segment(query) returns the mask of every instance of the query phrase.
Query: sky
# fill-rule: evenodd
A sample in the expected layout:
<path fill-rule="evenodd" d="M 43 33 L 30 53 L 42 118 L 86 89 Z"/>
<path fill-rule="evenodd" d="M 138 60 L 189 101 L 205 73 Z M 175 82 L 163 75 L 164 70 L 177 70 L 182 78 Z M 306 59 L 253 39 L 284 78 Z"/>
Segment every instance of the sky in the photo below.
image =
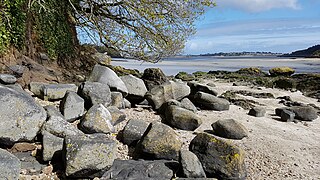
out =
<path fill-rule="evenodd" d="M 287 53 L 298 50 L 307 48 L 320 43 L 320 0 L 216 0 L 217 6 L 208 10 L 196 23 L 197 33 L 188 40 L 183 54 L 200 54 L 220 52 L 226 52 L 259 51 L 272 52 Z"/>

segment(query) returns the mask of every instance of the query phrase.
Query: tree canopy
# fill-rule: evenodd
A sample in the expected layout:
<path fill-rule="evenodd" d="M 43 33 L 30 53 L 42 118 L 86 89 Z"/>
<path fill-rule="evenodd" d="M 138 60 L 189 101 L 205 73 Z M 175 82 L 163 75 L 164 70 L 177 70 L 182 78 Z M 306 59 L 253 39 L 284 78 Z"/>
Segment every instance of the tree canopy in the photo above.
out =
<path fill-rule="evenodd" d="M 23 17 L 26 21 L 34 21 L 31 26 L 37 24 L 37 28 L 36 33 L 41 32 L 50 36 L 60 36 L 60 40 L 53 37 L 38 37 L 38 41 L 41 41 L 43 45 L 53 43 L 49 41 L 56 41 L 56 48 L 60 48 L 61 38 L 66 41 L 69 39 L 60 35 L 69 34 L 76 37 L 75 27 L 80 32 L 80 36 L 86 36 L 92 39 L 92 41 L 100 43 L 121 53 L 125 56 L 148 61 L 157 61 L 164 57 L 174 55 L 181 52 L 187 39 L 194 34 L 195 30 L 194 21 L 205 12 L 206 8 L 215 6 L 213 0 L 19 0 L 19 6 L 26 13 Z M 5 15 L 10 14 L 13 2 L 6 0 L 0 0 L 4 2 L 4 6 L 0 8 L 0 21 L 10 22 Z M 67 43 L 67 45 L 76 44 L 74 37 L 68 40 L 74 43 Z M 3 34 L 0 27 L 0 46 Z M 64 28 L 58 28 L 64 24 Z M 59 35 L 55 33 L 59 30 Z M 28 40 L 26 44 L 31 44 Z M 64 23 L 68 23 L 66 27 Z M 51 32 L 51 35 L 46 33 Z"/>

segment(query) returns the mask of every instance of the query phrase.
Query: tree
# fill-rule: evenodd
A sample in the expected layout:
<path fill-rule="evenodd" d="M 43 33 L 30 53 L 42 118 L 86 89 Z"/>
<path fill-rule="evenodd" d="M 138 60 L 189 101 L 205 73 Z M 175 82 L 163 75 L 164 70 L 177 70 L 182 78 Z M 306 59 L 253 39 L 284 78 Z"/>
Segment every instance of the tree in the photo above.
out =
<path fill-rule="evenodd" d="M 189 36 L 195 32 L 194 22 L 200 15 L 204 13 L 206 7 L 211 7 L 215 4 L 210 0 L 123 0 L 104 0 L 100 1 L 94 0 L 82 0 L 75 4 L 71 2 L 75 15 L 76 24 L 81 30 L 94 39 L 97 39 L 108 48 L 112 48 L 123 53 L 124 55 L 147 61 L 157 61 L 164 57 L 177 54 L 183 49 L 185 42 Z"/>
<path fill-rule="evenodd" d="M 165 57 L 177 54 L 183 49 L 185 42 L 195 31 L 194 23 L 197 18 L 204 13 L 207 7 L 214 7 L 213 0 L 18 0 L 25 3 L 22 7 L 28 7 L 24 10 L 30 19 L 36 21 L 33 23 L 25 23 L 32 27 L 37 23 L 37 27 L 36 33 L 42 32 L 45 36 L 37 36 L 43 43 L 51 48 L 53 53 L 68 53 L 69 51 L 61 52 L 56 49 L 61 47 L 61 43 L 68 38 L 67 34 L 71 34 L 73 37 L 67 45 L 77 45 L 75 28 L 80 32 L 80 36 L 85 36 L 90 37 L 92 41 L 100 43 L 118 52 L 120 52 L 125 56 L 147 61 L 156 62 Z M 59 39 L 55 39 L 52 36 L 59 36 Z M 28 37 L 34 37 L 31 32 Z M 52 21 L 58 16 L 59 20 Z M 7 4 L 12 2 L 5 0 Z M 65 28 L 59 28 L 63 24 Z M 69 27 L 65 27 L 66 22 Z M 52 32 L 50 36 L 47 32 Z M 53 48 L 52 41 L 55 45 Z M 27 38 L 28 43 L 30 39 Z"/>

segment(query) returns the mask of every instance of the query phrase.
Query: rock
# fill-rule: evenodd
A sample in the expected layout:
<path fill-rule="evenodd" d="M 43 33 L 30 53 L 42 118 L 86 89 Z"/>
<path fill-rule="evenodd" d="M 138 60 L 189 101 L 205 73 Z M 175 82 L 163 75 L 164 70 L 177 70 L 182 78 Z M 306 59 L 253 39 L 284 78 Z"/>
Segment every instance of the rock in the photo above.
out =
<path fill-rule="evenodd" d="M 40 130 L 47 117 L 45 110 L 35 102 L 33 98 L 25 93 L 21 93 L 17 91 L 0 85 L 0 115 L 1 119 L 0 124 L 0 144 L 11 145 L 16 142 L 21 141 L 32 141 L 36 136 Z"/>
<path fill-rule="evenodd" d="M 121 66 L 115 66 L 109 65 L 106 67 L 108 67 L 114 71 L 119 77 L 121 76 L 128 75 L 130 74 L 135 76 L 137 77 L 141 77 L 141 72 L 140 74 L 139 70 L 135 69 L 128 69 Z"/>
<path fill-rule="evenodd" d="M 123 106 L 123 97 L 122 93 L 118 92 L 111 92 L 111 102 L 110 106 L 114 106 L 118 108 L 121 108 L 122 110 Z"/>
<path fill-rule="evenodd" d="M 44 61 L 48 61 L 49 59 L 48 55 L 44 53 L 39 53 L 39 56 L 42 62 L 44 59 Z"/>
<path fill-rule="evenodd" d="M 291 78 L 286 78 L 282 77 L 282 78 L 277 79 L 274 81 L 273 82 L 273 86 L 276 88 L 289 90 L 295 88 L 296 85 L 295 84 L 294 80 L 290 79 Z"/>
<path fill-rule="evenodd" d="M 184 81 L 192 81 L 196 79 L 194 75 L 186 73 L 187 72 L 179 72 L 175 77 L 176 79 L 180 79 Z"/>
<path fill-rule="evenodd" d="M 281 121 L 287 122 L 291 122 L 294 121 L 295 113 L 291 111 L 287 110 L 286 111 L 285 109 L 281 111 L 280 118 L 281 116 Z"/>
<path fill-rule="evenodd" d="M 266 110 L 264 107 L 254 107 L 251 109 L 250 110 L 248 114 L 249 115 L 257 117 L 261 117 L 265 116 Z"/>
<path fill-rule="evenodd" d="M 17 80 L 15 76 L 7 74 L 0 74 L 0 83 L 3 84 L 12 84 L 16 83 Z"/>
<path fill-rule="evenodd" d="M 196 109 L 195 105 L 191 102 L 192 101 L 187 98 L 185 98 L 181 100 L 181 107 L 182 107 L 195 113 L 196 111 L 197 113 L 197 107 Z"/>
<path fill-rule="evenodd" d="M 34 143 L 27 143 L 23 142 L 21 143 L 15 143 L 11 149 L 9 150 L 11 153 L 22 152 L 32 151 L 38 148 L 37 147 Z"/>
<path fill-rule="evenodd" d="M 131 103 L 136 104 L 137 104 L 143 101 L 146 93 L 148 91 L 142 79 L 136 77 L 132 75 L 125 75 L 127 76 L 122 76 L 120 77 L 126 86 L 128 90 L 128 96 L 126 97 Z"/>
<path fill-rule="evenodd" d="M 70 136 L 66 136 L 64 143 L 64 152 L 66 169 L 65 171 L 66 175 L 70 178 L 91 178 L 99 176 L 98 174 L 102 175 L 105 171 L 111 167 L 116 156 L 117 149 L 116 142 L 112 140 L 108 139 L 108 136 L 101 134 L 96 134 L 92 135 Z"/>
<path fill-rule="evenodd" d="M 206 178 L 206 175 L 203 168 L 201 163 L 198 158 L 195 154 L 187 150 L 182 150 L 180 153 L 180 160 L 184 177 L 191 178 Z"/>
<path fill-rule="evenodd" d="M 55 107 L 51 106 L 46 106 L 48 107 L 45 107 L 48 113 L 48 119 L 44 124 L 42 128 L 42 131 L 46 131 L 58 137 L 64 138 L 66 135 L 79 135 L 83 134 L 76 126 L 66 121 L 63 116 Z"/>
<path fill-rule="evenodd" d="M 310 121 L 314 120 L 318 118 L 317 112 L 313 107 L 307 106 L 295 106 L 288 108 L 295 113 L 295 119 L 301 120 L 304 121 Z"/>
<path fill-rule="evenodd" d="M 55 158 L 61 158 L 63 146 L 64 139 L 56 136 L 46 131 L 43 131 L 42 133 L 43 137 L 42 142 L 42 156 L 44 161 L 49 161 Z"/>
<path fill-rule="evenodd" d="M 48 85 L 47 83 L 37 82 L 31 82 L 29 85 L 29 89 L 35 96 L 40 97 L 42 96 L 42 91 L 44 90 L 42 90 L 44 85 Z"/>
<path fill-rule="evenodd" d="M 142 77 L 143 81 L 144 81 L 147 88 L 149 90 L 153 89 L 156 86 L 164 84 L 166 82 L 168 82 L 168 79 L 160 68 L 149 68 L 145 69 Z"/>
<path fill-rule="evenodd" d="M 241 68 L 240 70 L 236 71 L 236 73 L 248 75 L 263 76 L 266 74 L 259 68 L 257 67 L 250 67 L 248 68 Z"/>
<path fill-rule="evenodd" d="M 194 82 L 188 82 L 188 86 L 190 87 L 191 91 L 191 95 L 193 95 L 197 93 L 198 92 L 202 92 L 210 94 L 216 96 L 218 95 L 217 91 L 214 88 L 214 87 L 198 83 Z"/>
<path fill-rule="evenodd" d="M 213 133 L 218 136 L 231 139 L 243 139 L 243 138 L 248 136 L 248 132 L 246 128 L 240 123 L 232 119 L 225 119 L 223 120 L 219 120 L 217 121 L 211 125 L 213 129 Z"/>
<path fill-rule="evenodd" d="M 144 136 L 138 144 L 136 148 L 136 152 L 144 158 L 153 158 L 157 159 L 178 160 L 179 154 L 179 152 L 182 146 L 182 143 L 177 134 L 173 129 L 166 125 L 161 123 L 156 122 L 152 122 L 149 126 L 147 131 Z"/>
<path fill-rule="evenodd" d="M 211 110 L 222 111 L 229 110 L 229 101 L 226 100 L 207 93 L 201 92 L 197 92 L 193 97 L 195 102 L 201 106 L 203 108 L 209 109 Z"/>
<path fill-rule="evenodd" d="M 21 164 L 21 172 L 23 169 L 26 173 L 27 174 L 31 175 L 36 174 L 40 174 L 42 169 L 47 166 L 42 164 L 41 164 L 34 155 L 33 157 L 30 152 L 18 152 L 13 154 L 20 160 Z"/>
<path fill-rule="evenodd" d="M 141 160 L 137 161 L 133 160 L 117 160 L 119 159 L 115 160 L 110 170 L 109 170 L 102 176 L 101 180 L 112 179 L 137 179 L 160 180 L 165 180 L 172 179 L 177 169 L 173 170 L 172 171 L 172 167 L 178 167 L 178 162 L 174 161 L 161 160 L 153 161 L 145 161 Z"/>
<path fill-rule="evenodd" d="M 92 55 L 93 59 L 95 59 L 99 64 L 104 65 L 110 65 L 112 58 L 106 54 L 105 53 L 101 53 L 97 52 L 96 53 Z"/>
<path fill-rule="evenodd" d="M 211 135 L 206 133 L 199 133 L 191 142 L 189 148 L 199 159 L 203 166 L 204 170 L 208 178 L 214 177 L 220 179 L 239 179 L 243 180 L 246 179 L 246 168 L 244 160 L 244 151 L 232 144 L 228 142 L 218 139 Z"/>
<path fill-rule="evenodd" d="M 171 99 L 180 100 L 189 95 L 190 93 L 190 88 L 183 83 L 171 82 L 167 83 L 157 86 L 148 92 L 147 92 L 145 96 L 148 101 L 154 109 L 158 109 L 166 102 Z"/>
<path fill-rule="evenodd" d="M 98 104 L 102 104 L 106 107 L 107 107 L 111 104 L 112 100 L 111 97 L 111 93 L 110 89 L 108 85 L 97 82 L 85 82 L 84 84 L 83 82 L 79 88 L 79 93 L 81 97 L 85 99 L 85 105 L 88 110 L 91 106 Z"/>
<path fill-rule="evenodd" d="M 74 84 L 45 84 L 42 86 L 41 95 L 42 99 L 47 100 L 58 100 L 62 99 L 65 95 L 67 91 L 70 91 L 77 92 L 78 87 Z"/>
<path fill-rule="evenodd" d="M 21 164 L 18 158 L 13 155 L 5 150 L 1 149 L 0 150 L 0 179 L 10 180 L 14 180 L 19 179 L 19 175 L 21 170 Z"/>
<path fill-rule="evenodd" d="M 111 122 L 112 121 L 112 117 L 110 113 L 102 104 L 98 104 L 91 107 L 81 120 L 80 124 L 81 130 L 82 130 L 86 133 L 110 133 L 115 131 L 114 127 Z"/>
<path fill-rule="evenodd" d="M 149 125 L 150 124 L 142 120 L 134 119 L 130 119 L 124 128 L 122 134 L 122 140 L 124 144 L 130 145 L 134 144 L 140 140 L 147 129 Z"/>
<path fill-rule="evenodd" d="M 23 74 L 25 70 L 24 66 L 20 65 L 15 65 L 7 67 L 17 76 L 20 77 L 22 77 Z"/>
<path fill-rule="evenodd" d="M 124 108 L 131 108 L 131 104 L 130 101 L 128 101 L 125 97 L 123 100 L 123 104 Z"/>
<path fill-rule="evenodd" d="M 114 71 L 109 68 L 105 66 L 103 66 L 96 64 L 88 79 L 88 81 L 95 82 L 99 82 L 101 83 L 109 86 L 111 90 L 116 91 L 118 91 L 122 93 L 124 97 L 128 94 L 128 91 L 126 86 L 123 82 L 117 75 Z"/>
<path fill-rule="evenodd" d="M 281 116 L 282 111 L 284 110 L 288 110 L 288 108 L 284 107 L 280 107 L 282 108 L 277 108 L 275 109 L 275 113 L 277 116 Z"/>
<path fill-rule="evenodd" d="M 120 111 L 117 107 L 113 106 L 109 106 L 108 108 L 107 106 L 107 109 L 110 113 L 112 118 L 111 122 L 112 126 L 113 124 L 114 126 L 123 121 L 126 119 L 126 116 L 124 112 Z"/>
<path fill-rule="evenodd" d="M 184 130 L 188 130 L 192 131 L 199 127 L 202 123 L 202 121 L 200 117 L 192 112 L 186 109 L 174 105 L 170 105 L 166 110 L 165 115 L 166 119 L 165 119 L 168 124 L 176 128 L 178 128 Z"/>
<path fill-rule="evenodd" d="M 273 68 L 269 70 L 270 75 L 273 76 L 290 76 L 295 73 L 295 70 L 289 67 L 275 67 L 277 68 Z"/>
<path fill-rule="evenodd" d="M 63 115 L 68 122 L 71 122 L 77 119 L 83 115 L 84 113 L 84 103 L 85 103 L 84 99 L 74 92 L 68 90 L 65 96 L 60 103 L 60 110 Z"/>

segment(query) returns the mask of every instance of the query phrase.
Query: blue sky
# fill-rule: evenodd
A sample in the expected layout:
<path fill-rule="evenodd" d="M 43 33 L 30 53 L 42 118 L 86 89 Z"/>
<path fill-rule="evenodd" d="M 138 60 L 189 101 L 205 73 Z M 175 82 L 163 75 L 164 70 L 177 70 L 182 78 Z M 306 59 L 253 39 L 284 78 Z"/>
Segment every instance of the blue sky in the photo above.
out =
<path fill-rule="evenodd" d="M 312 46 L 320 43 L 320 0 L 216 0 L 217 6 L 207 11 L 205 15 L 196 22 L 197 33 L 189 39 L 183 54 L 194 54 L 222 52 L 257 51 L 266 51 L 286 53 Z"/>

